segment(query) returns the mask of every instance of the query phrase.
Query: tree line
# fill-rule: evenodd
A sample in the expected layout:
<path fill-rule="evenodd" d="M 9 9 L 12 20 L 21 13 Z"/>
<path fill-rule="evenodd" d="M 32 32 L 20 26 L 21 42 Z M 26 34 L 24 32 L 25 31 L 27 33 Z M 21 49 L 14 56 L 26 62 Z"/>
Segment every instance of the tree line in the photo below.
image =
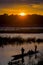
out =
<path fill-rule="evenodd" d="M 34 43 L 43 43 L 43 39 L 37 38 L 29 38 L 25 39 L 21 37 L 17 36 L 19 37 L 12 37 L 14 38 L 8 37 L 9 38 L 5 37 L 0 37 L 0 47 L 4 45 L 6 45 L 11 44 L 11 45 L 15 44 L 20 45 L 25 43 L 26 41 L 26 44 L 31 43 L 29 44 Z"/>
<path fill-rule="evenodd" d="M 30 15 L 27 15 L 23 17 L 19 15 L 15 15 L 11 14 L 13 15 L 4 14 L 2 15 L 0 15 L 0 26 L 10 26 L 19 27 L 23 27 L 27 26 L 27 27 L 31 26 L 35 26 L 38 27 L 36 26 L 41 27 L 39 26 L 43 27 L 43 16 L 41 15 L 34 14 Z"/>

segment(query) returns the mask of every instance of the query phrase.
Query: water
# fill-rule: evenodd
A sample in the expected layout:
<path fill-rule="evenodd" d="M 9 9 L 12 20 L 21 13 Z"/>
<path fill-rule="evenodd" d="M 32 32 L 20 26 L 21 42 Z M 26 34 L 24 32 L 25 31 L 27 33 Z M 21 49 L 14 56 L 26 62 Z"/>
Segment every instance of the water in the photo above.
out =
<path fill-rule="evenodd" d="M 25 43 L 21 45 L 15 45 L 17 44 L 13 45 L 9 45 L 2 47 L 4 48 L 0 47 L 0 65 L 8 65 L 8 62 L 11 61 L 12 57 L 10 56 L 15 55 L 17 55 L 21 53 L 21 50 L 22 46 L 25 50 L 25 52 L 27 52 L 32 49 L 33 51 L 34 49 L 34 45 L 36 44 L 38 46 L 38 50 L 41 52 L 37 54 L 37 58 L 36 59 L 34 54 L 32 57 L 26 56 L 25 58 L 24 56 L 24 61 L 25 65 L 32 65 L 33 63 L 33 65 L 38 63 L 39 60 L 43 59 L 43 43 L 37 44 L 39 43 L 37 43 L 33 44 L 35 43 L 30 44 Z M 43 38 L 43 34 L 0 34 L 0 36 L 5 37 L 10 37 L 8 36 L 13 37 L 19 36 L 22 37 L 26 39 L 26 38 L 30 37 L 34 38 L 33 37 L 39 38 Z"/>

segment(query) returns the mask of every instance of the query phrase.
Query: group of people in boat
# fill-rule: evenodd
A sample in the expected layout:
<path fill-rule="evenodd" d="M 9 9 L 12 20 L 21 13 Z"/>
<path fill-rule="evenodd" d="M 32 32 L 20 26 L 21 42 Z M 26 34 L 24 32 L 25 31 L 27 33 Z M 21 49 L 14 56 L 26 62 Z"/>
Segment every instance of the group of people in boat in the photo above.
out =
<path fill-rule="evenodd" d="M 22 59 L 22 63 L 24 63 L 24 58 L 25 52 L 24 54 L 25 49 L 23 47 L 21 50 L 21 55 L 13 56 L 14 57 L 18 59 L 18 57 L 23 58 Z M 37 53 L 37 45 L 35 45 L 35 50 L 36 51 L 30 50 L 26 53 L 30 55 Z M 7 65 L 12 65 L 12 62 L 11 62 Z M 22 56 L 23 57 L 21 57 L 21 56 Z"/>
<path fill-rule="evenodd" d="M 35 45 L 35 51 L 31 50 L 28 51 L 30 52 L 37 52 L 37 45 Z M 23 56 L 25 49 L 24 48 L 21 49 L 22 54 Z"/>

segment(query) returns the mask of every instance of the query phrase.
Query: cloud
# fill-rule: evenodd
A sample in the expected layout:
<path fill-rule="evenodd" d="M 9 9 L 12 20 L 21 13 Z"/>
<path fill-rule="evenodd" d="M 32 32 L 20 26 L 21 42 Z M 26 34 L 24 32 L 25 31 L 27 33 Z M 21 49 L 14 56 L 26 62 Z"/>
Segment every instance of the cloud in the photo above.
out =
<path fill-rule="evenodd" d="M 33 4 L 29 5 L 15 5 L 7 7 L 1 8 L 0 9 L 0 14 L 6 13 L 9 14 L 17 14 L 21 12 L 21 11 L 26 13 L 29 14 L 38 14 L 43 15 L 43 4 Z"/>
<path fill-rule="evenodd" d="M 0 13 L 9 13 L 7 14 L 12 13 L 17 13 L 18 12 L 18 13 L 22 11 L 32 14 L 30 13 L 39 14 L 43 15 L 43 0 L 0 0 Z M 24 5 L 24 3 L 25 3 L 25 4 Z M 8 11 L 8 9 L 9 9 L 9 10 Z M 18 10 L 19 10 L 20 11 L 18 11 Z"/>
<path fill-rule="evenodd" d="M 9 3 L 10 4 L 11 3 L 15 3 L 13 4 L 20 3 L 18 4 L 23 3 L 29 4 L 36 3 L 43 3 L 43 0 L 0 0 L 1 5 L 2 4 L 6 3 L 4 4 Z"/>
<path fill-rule="evenodd" d="M 36 9 L 40 9 L 43 10 L 43 4 L 32 4 L 32 6 L 31 4 L 32 8 Z"/>

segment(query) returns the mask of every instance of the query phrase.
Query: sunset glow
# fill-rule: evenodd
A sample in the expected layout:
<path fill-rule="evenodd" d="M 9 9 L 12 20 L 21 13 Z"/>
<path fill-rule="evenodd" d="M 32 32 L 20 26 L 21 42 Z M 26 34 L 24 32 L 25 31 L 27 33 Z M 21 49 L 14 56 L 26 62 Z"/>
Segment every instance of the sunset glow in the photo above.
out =
<path fill-rule="evenodd" d="M 26 5 L 22 4 L 24 5 L 20 4 L 15 5 L 17 4 L 13 5 L 8 5 L 10 6 L 6 5 L 6 7 L 4 6 L 5 7 L 1 7 L 3 5 L 0 5 L 0 15 L 1 14 L 7 13 L 9 15 L 13 14 L 16 15 L 21 15 L 22 16 L 30 14 L 30 15 L 34 14 L 43 15 L 43 4 L 37 4 L 27 5 L 29 4 Z"/>
<path fill-rule="evenodd" d="M 23 12 L 18 15 L 22 16 L 25 16 L 27 14 Z"/>

